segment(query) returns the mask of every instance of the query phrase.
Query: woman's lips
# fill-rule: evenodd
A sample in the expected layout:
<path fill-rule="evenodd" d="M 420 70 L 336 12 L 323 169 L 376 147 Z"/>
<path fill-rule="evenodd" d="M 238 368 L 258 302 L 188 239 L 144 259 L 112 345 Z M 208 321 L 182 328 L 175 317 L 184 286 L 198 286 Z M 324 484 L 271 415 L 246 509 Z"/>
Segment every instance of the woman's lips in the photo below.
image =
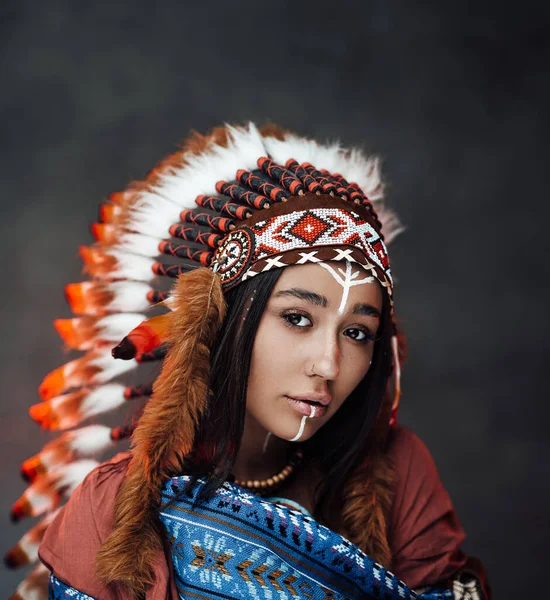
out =
<path fill-rule="evenodd" d="M 301 415 L 316 418 L 323 417 L 327 410 L 327 407 L 319 403 L 307 401 L 286 396 L 289 404 L 295 411 Z"/>

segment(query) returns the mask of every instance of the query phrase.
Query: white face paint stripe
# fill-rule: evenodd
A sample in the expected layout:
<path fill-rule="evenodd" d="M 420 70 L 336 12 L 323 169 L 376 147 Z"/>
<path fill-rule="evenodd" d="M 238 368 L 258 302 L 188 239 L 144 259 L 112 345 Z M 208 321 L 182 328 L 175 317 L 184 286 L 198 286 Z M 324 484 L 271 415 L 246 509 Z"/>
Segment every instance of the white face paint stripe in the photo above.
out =
<path fill-rule="evenodd" d="M 299 440 L 302 435 L 305 428 L 306 419 L 315 417 L 316 411 L 316 407 L 312 406 L 311 407 L 311 411 L 309 416 L 305 415 L 302 418 L 300 424 L 299 430 L 297 434 L 294 438 L 293 438 L 288 441 L 294 442 Z"/>
<path fill-rule="evenodd" d="M 342 315 L 345 309 L 350 289 L 353 286 L 374 282 L 374 276 L 368 276 L 364 279 L 360 280 L 355 280 L 359 275 L 359 271 L 353 272 L 351 262 L 346 261 L 346 269 L 345 271 L 338 266 L 338 272 L 330 265 L 326 263 L 319 263 L 319 265 L 327 270 L 343 288 L 342 299 L 337 314 Z"/>

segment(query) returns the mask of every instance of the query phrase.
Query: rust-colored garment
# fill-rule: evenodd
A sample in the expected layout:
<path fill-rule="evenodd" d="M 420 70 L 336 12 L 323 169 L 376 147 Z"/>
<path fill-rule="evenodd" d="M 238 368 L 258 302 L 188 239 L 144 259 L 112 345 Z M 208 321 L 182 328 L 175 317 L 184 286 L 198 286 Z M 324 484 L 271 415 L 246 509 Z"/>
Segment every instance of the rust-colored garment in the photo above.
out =
<path fill-rule="evenodd" d="M 389 450 L 393 458 L 395 467 L 395 491 L 391 514 L 388 540 L 392 553 L 392 572 L 413 589 L 446 582 L 460 569 L 466 565 L 467 557 L 460 549 L 465 536 L 449 496 L 441 482 L 433 460 L 427 448 L 417 436 L 408 430 L 400 427 L 394 434 Z"/>
<path fill-rule="evenodd" d="M 467 558 L 459 549 L 465 537 L 449 497 L 441 483 L 429 451 L 416 435 L 400 427 L 394 431 L 388 450 L 388 458 L 393 461 L 395 472 L 395 493 L 390 522 L 389 539 L 393 560 L 391 570 L 411 588 L 416 589 L 427 585 L 446 582 L 467 563 Z M 39 551 L 40 559 L 61 581 L 95 598 L 110 600 L 129 598 L 122 590 L 103 587 L 94 577 L 94 558 L 96 552 L 111 530 L 113 519 L 116 494 L 123 479 L 129 460 L 129 453 L 121 453 L 92 472 L 76 490 L 67 504 L 47 530 Z M 178 598 L 171 571 L 172 563 L 169 554 L 160 552 L 155 569 L 156 583 L 147 594 L 147 600 L 165 600 Z"/>

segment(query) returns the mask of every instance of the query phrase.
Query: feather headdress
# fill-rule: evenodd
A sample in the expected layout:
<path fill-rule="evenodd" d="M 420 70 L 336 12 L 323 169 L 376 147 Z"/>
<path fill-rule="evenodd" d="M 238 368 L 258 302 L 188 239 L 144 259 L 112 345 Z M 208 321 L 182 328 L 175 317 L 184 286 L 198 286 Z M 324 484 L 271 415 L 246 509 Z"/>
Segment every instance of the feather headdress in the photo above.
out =
<path fill-rule="evenodd" d="M 133 435 L 133 454 L 128 473 L 117 500 L 115 530 L 98 555 L 98 572 L 105 581 L 119 581 L 139 595 L 151 584 L 151 557 L 160 541 L 153 522 L 162 480 L 181 469 L 184 457 L 192 448 L 196 425 L 208 401 L 209 351 L 225 312 L 224 291 L 269 269 L 312 261 L 342 260 L 356 262 L 375 276 L 393 301 L 393 285 L 386 246 L 401 229 L 396 215 L 384 207 L 379 161 L 356 150 L 348 151 L 337 144 L 322 144 L 270 126 L 260 129 L 251 123 L 245 127 L 220 127 L 208 136 L 194 135 L 179 152 L 162 161 L 143 182 L 134 182 L 123 192 L 113 194 L 100 210 L 100 222 L 91 226 L 96 243 L 79 251 L 90 280 L 67 285 L 66 296 L 76 318 L 55 321 L 56 328 L 68 347 L 87 352 L 46 376 L 39 390 L 43 401 L 31 407 L 30 416 L 46 428 L 67 431 L 23 464 L 23 472 L 32 485 L 14 507 L 14 518 L 46 512 L 45 522 L 19 543 L 28 548 L 29 535 L 36 545 L 61 500 L 95 464 L 91 458 L 131 434 L 133 427 L 110 429 L 100 425 L 74 429 L 87 419 L 105 413 L 136 397 L 150 397 Z M 113 380 L 149 361 L 164 361 L 158 380 L 128 388 Z M 391 402 L 395 416 L 399 394 L 398 344 L 394 344 L 395 363 Z M 168 312 L 143 321 L 143 312 L 160 303 Z M 381 561 L 388 548 L 379 539 Z M 26 563 L 35 558 L 34 550 L 26 552 Z M 380 478 L 380 469 L 371 477 Z"/>

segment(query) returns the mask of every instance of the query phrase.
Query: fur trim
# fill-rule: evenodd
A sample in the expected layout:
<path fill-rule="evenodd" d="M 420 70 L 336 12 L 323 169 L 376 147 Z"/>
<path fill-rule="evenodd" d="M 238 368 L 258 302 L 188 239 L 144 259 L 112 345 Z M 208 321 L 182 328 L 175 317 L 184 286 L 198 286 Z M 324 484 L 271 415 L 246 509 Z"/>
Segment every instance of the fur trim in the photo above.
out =
<path fill-rule="evenodd" d="M 161 374 L 155 383 L 152 398 L 147 404 L 133 436 L 133 454 L 126 477 L 117 496 L 114 530 L 96 555 L 97 575 L 107 584 L 120 583 L 137 595 L 143 595 L 153 582 L 153 562 L 155 554 L 161 547 L 157 516 L 160 500 L 160 488 L 167 478 L 182 471 L 184 459 L 192 448 L 197 424 L 207 404 L 211 346 L 226 309 L 219 276 L 203 267 L 180 277 L 174 290 L 176 310 L 170 314 L 169 352 L 165 360 Z"/>

